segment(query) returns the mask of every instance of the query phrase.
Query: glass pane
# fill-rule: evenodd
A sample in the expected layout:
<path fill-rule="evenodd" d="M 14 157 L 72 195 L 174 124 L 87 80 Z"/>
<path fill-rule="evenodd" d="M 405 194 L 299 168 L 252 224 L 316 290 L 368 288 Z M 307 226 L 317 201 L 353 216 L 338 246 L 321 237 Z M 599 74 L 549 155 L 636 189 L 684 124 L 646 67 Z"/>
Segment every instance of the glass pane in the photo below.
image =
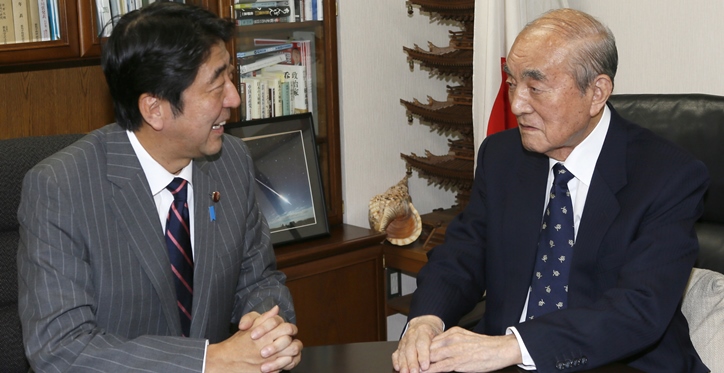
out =
<path fill-rule="evenodd" d="M 59 40 L 61 34 L 59 18 L 58 4 L 58 0 L 0 0 L 0 44 L 8 44 L 33 42 Z"/>

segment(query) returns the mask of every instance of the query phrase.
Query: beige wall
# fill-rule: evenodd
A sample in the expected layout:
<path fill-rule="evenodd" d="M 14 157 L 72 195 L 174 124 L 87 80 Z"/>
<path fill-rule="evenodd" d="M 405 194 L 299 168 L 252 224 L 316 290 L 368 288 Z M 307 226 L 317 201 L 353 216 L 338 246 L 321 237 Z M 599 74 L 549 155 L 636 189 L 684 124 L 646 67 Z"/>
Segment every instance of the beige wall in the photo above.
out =
<path fill-rule="evenodd" d="M 724 60 L 724 49 L 720 40 L 724 28 L 720 20 L 724 14 L 724 2 L 717 0 L 684 1 L 680 0 L 609 0 L 605 1 L 587 0 L 569 0 L 570 6 L 590 13 L 609 26 L 616 37 L 619 54 L 619 66 L 614 93 L 704 93 L 724 95 L 724 75 L 721 71 Z"/>
<path fill-rule="evenodd" d="M 439 100 L 446 99 L 445 82 L 437 78 L 432 78 L 416 64 L 413 72 L 409 68 L 403 46 L 413 47 L 415 43 L 427 50 L 427 42 L 431 41 L 439 46 L 447 46 L 449 42 L 448 32 L 454 26 L 441 26 L 415 9 L 413 16 L 408 16 L 404 0 L 339 0 L 338 36 L 341 119 L 343 191 L 345 202 L 345 223 L 367 227 L 368 200 L 375 195 L 381 193 L 404 177 L 407 166 L 399 153 L 422 155 L 427 148 L 437 154 L 445 154 L 448 150 L 447 139 L 416 120 L 408 125 L 406 111 L 399 99 L 425 101 L 429 95 Z M 450 206 L 455 203 L 453 193 L 429 185 L 415 173 L 409 182 L 410 192 L 415 206 L 422 213 L 430 212 L 433 208 Z"/>

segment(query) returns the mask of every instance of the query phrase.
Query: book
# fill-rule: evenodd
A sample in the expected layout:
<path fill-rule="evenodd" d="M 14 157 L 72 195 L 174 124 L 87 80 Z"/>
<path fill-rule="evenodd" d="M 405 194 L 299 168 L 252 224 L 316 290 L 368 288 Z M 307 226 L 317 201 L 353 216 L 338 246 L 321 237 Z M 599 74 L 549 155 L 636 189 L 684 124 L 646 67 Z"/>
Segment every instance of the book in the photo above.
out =
<path fill-rule="evenodd" d="M 271 72 L 282 72 L 284 75 L 283 79 L 289 83 L 290 94 L 292 98 L 292 108 L 293 114 L 308 112 L 307 99 L 307 91 L 305 66 L 299 65 L 290 65 L 278 64 L 273 66 L 261 69 L 262 75 Z"/>
<path fill-rule="evenodd" d="M 289 6 L 289 1 L 263 1 L 265 2 L 249 3 L 238 3 L 233 5 L 234 9 L 239 9 L 260 8 L 266 7 L 283 6 Z"/>
<path fill-rule="evenodd" d="M 269 45 L 262 48 L 246 51 L 237 52 L 236 56 L 237 59 L 246 57 L 253 56 L 270 53 L 274 52 L 281 51 L 292 48 L 293 44 L 287 42 L 287 43 L 278 44 L 274 45 Z"/>
<path fill-rule="evenodd" d="M 15 31 L 13 19 L 12 6 L 12 0 L 0 0 L 0 44 L 9 44 L 15 42 Z"/>
<path fill-rule="evenodd" d="M 40 24 L 40 17 L 38 1 L 36 0 L 28 0 L 27 3 L 28 25 L 28 30 L 31 41 L 40 41 L 42 40 Z"/>
<path fill-rule="evenodd" d="M 264 7 L 256 8 L 258 7 L 243 9 L 235 9 L 235 15 L 237 20 L 246 19 L 255 19 L 278 18 L 284 17 L 288 18 L 290 14 L 290 6 L 273 6 L 271 7 Z"/>
<path fill-rule="evenodd" d="M 112 29 L 111 18 L 112 20 L 111 5 L 109 0 L 96 0 L 96 5 L 98 20 L 98 28 L 101 36 L 106 37 L 110 36 Z"/>
<path fill-rule="evenodd" d="M 247 100 L 247 116 L 246 114 L 247 120 L 261 119 L 261 99 L 260 95 L 261 87 L 261 79 L 257 77 L 246 77 L 241 80 L 245 85 L 247 93 L 246 92 Z"/>
<path fill-rule="evenodd" d="M 48 14 L 48 7 L 47 0 L 37 0 L 38 4 L 39 17 L 41 38 L 42 41 L 46 41 L 51 40 L 50 26 Z"/>
<path fill-rule="evenodd" d="M 58 7 L 57 0 L 47 0 L 48 15 L 50 28 L 50 40 L 60 40 L 60 26 L 58 12 Z"/>
<path fill-rule="evenodd" d="M 238 70 L 240 74 L 244 74 L 252 71 L 257 70 L 280 63 L 286 61 L 286 55 L 279 53 L 281 54 L 276 54 L 266 57 L 244 64 L 240 63 Z"/>
<path fill-rule="evenodd" d="M 27 9 L 27 0 L 12 0 L 12 12 L 14 28 L 15 38 L 15 42 L 19 43 L 24 42 L 31 42 L 30 36 Z"/>
<path fill-rule="evenodd" d="M 247 26 L 259 24 L 265 24 L 274 23 L 287 22 L 289 17 L 277 17 L 273 18 L 252 18 L 236 19 L 236 26 Z"/>

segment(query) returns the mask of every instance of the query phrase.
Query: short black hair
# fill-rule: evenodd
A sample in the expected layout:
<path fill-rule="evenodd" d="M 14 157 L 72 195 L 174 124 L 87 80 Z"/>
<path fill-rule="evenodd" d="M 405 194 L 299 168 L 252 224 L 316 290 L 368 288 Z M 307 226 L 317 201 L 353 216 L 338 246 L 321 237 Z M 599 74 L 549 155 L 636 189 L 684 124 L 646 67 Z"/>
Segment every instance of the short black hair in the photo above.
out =
<path fill-rule="evenodd" d="M 175 115 L 183 112 L 182 92 L 192 84 L 200 66 L 208 59 L 212 47 L 220 41 L 227 42 L 233 35 L 235 26 L 232 21 L 219 18 L 216 14 L 197 6 L 165 1 L 154 3 L 126 14 L 120 18 L 103 47 L 101 64 L 114 102 L 115 115 L 117 123 L 126 130 L 136 131 L 141 126 L 142 118 L 138 105 L 138 99 L 142 94 L 147 93 L 169 102 Z"/>

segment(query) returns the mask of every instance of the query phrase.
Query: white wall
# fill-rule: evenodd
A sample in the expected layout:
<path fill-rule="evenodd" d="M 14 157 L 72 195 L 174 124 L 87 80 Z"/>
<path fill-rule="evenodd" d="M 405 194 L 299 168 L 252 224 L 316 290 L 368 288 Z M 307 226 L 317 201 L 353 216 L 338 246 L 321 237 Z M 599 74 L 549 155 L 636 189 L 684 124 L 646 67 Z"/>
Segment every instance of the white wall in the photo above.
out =
<path fill-rule="evenodd" d="M 720 40 L 724 28 L 721 19 L 724 14 L 724 2 L 719 0 L 682 1 L 678 0 L 568 0 L 570 7 L 584 11 L 596 17 L 610 28 L 616 37 L 619 54 L 619 67 L 615 82 L 614 93 L 704 93 L 724 95 L 724 75 L 721 71 L 724 60 L 724 49 Z"/>
<path fill-rule="evenodd" d="M 405 1 L 375 0 L 360 1 L 342 0 L 338 2 L 338 39 L 343 193 L 345 204 L 344 218 L 346 223 L 364 227 L 368 226 L 368 205 L 370 198 L 385 191 L 405 176 L 406 164 L 399 153 L 423 155 L 426 149 L 436 154 L 446 154 L 449 150 L 446 138 L 415 119 L 413 123 L 408 125 L 406 111 L 399 99 L 426 101 L 428 95 L 439 100 L 446 100 L 445 82 L 437 78 L 432 78 L 416 64 L 411 72 L 402 46 L 413 47 L 415 43 L 426 49 L 428 40 L 439 46 L 447 46 L 449 42 L 448 30 L 455 29 L 431 22 L 429 17 L 416 10 L 413 16 L 408 16 Z M 455 202 L 453 193 L 430 185 L 415 172 L 408 182 L 413 203 L 421 214 L 429 212 L 434 208 L 452 206 Z"/>
<path fill-rule="evenodd" d="M 407 124 L 406 112 L 398 100 L 415 98 L 424 101 L 428 95 L 439 100 L 446 99 L 445 83 L 420 70 L 418 65 L 410 72 L 402 47 L 417 44 L 427 49 L 427 40 L 443 47 L 448 44 L 448 26 L 442 26 L 416 11 L 408 17 L 405 0 L 338 0 L 338 39 L 342 150 L 343 195 L 345 202 L 345 223 L 367 227 L 368 200 L 404 177 L 405 163 L 398 154 L 414 152 L 420 156 L 426 148 L 436 154 L 445 154 L 448 148 L 446 139 L 415 120 L 412 125 Z M 724 51 L 719 40 L 724 29 L 720 20 L 724 12 L 724 3 L 720 0 L 701 0 L 694 2 L 675 0 L 569 0 L 569 6 L 590 13 L 609 26 L 616 37 L 619 54 L 619 66 L 614 93 L 704 93 L 724 95 L 724 76 L 721 72 L 724 61 Z M 410 192 L 415 205 L 422 214 L 438 207 L 448 207 L 454 204 L 454 194 L 429 184 L 415 174 L 410 181 Z M 391 316 L 388 320 L 388 337 L 395 339 L 405 318 Z"/>

